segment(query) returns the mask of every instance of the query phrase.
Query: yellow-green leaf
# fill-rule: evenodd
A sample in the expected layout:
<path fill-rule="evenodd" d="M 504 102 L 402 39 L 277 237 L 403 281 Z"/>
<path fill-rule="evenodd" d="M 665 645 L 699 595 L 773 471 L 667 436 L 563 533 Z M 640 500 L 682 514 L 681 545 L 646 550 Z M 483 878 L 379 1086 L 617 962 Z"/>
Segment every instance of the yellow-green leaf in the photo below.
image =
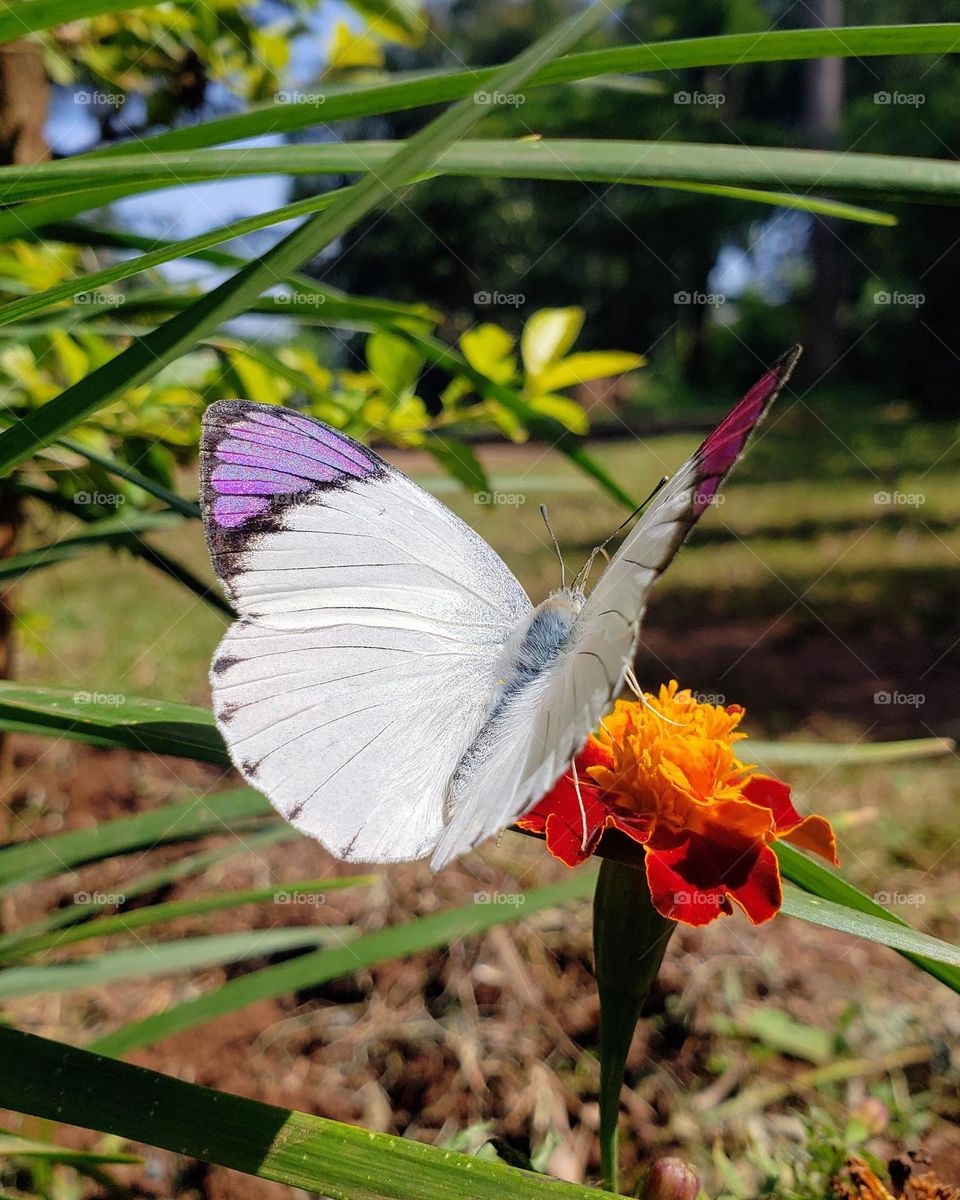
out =
<path fill-rule="evenodd" d="M 582 328 L 585 314 L 579 307 L 538 310 L 526 323 L 521 338 L 521 352 L 525 369 L 528 375 L 535 376 L 541 373 L 547 366 L 565 355 L 575 342 Z"/>
<path fill-rule="evenodd" d="M 628 352 L 611 350 L 607 351 L 587 351 L 572 354 L 548 367 L 533 380 L 537 391 L 549 392 L 593 380 L 619 375 L 645 365 L 646 359 L 641 355 Z"/>
<path fill-rule="evenodd" d="M 575 434 L 582 435 L 588 432 L 589 424 L 586 412 L 578 402 L 568 397 L 551 394 L 533 396 L 529 400 L 530 408 L 543 415 L 554 418 Z"/>

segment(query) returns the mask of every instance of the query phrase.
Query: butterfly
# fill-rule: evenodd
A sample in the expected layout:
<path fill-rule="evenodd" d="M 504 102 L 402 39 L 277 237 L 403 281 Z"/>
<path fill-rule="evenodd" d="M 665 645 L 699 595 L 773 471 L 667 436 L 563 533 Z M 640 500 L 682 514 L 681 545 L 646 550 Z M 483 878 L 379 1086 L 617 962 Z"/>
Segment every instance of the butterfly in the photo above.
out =
<path fill-rule="evenodd" d="M 237 768 L 292 824 L 343 860 L 371 862 L 414 860 L 429 855 L 436 870 L 532 808 L 570 765 L 630 674 L 649 591 L 707 506 L 797 361 L 797 346 L 777 361 L 649 503 L 588 595 L 577 586 L 560 588 L 535 607 L 513 574 L 486 541 L 430 494 L 368 448 L 326 424 L 286 408 L 237 400 L 215 401 L 203 416 L 200 497 L 214 569 L 239 615 L 214 654 L 210 675 L 216 721 Z"/>

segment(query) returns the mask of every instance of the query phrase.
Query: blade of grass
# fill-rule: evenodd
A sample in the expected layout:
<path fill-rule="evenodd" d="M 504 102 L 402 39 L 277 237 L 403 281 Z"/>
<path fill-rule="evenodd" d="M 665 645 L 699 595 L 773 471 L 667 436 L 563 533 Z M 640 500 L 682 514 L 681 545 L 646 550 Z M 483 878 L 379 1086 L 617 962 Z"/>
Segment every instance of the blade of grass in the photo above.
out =
<path fill-rule="evenodd" d="M 104 955 L 71 962 L 45 966 L 33 965 L 8 967 L 0 972 L 0 1000 L 43 994 L 57 994 L 88 987 L 98 987 L 125 981 L 186 972 L 268 956 L 276 952 L 301 948 L 332 940 L 345 942 L 351 931 L 332 927 L 302 926 L 289 928 L 256 929 L 239 933 L 194 937 L 159 943 L 143 943 L 132 949 L 115 949 Z"/>
<path fill-rule="evenodd" d="M 0 1078 L 0 1105 L 33 1116 L 99 1130 L 166 1149 L 337 1200 L 464 1200 L 466 1186 L 471 1200 L 613 1200 L 612 1194 L 510 1167 L 498 1161 L 466 1156 L 404 1138 L 386 1135 L 200 1087 L 156 1072 L 106 1059 L 89 1052 L 10 1029 L 0 1028 L 0 1056 L 5 1066 Z"/>
<path fill-rule="evenodd" d="M 956 197 L 960 192 L 960 166 L 952 160 L 844 151 L 800 150 L 743 145 L 589 139 L 516 139 L 462 140 L 439 153 L 430 173 L 458 177 L 632 183 L 664 186 L 691 183 L 714 187 L 848 189 L 925 198 Z M 243 149 L 170 152 L 149 157 L 133 154 L 108 160 L 68 159 L 30 167 L 0 167 L 0 199 L 5 203 L 38 199 L 51 193 L 95 187 L 122 179 L 152 187 L 273 174 L 303 175 L 357 173 L 381 175 L 382 169 L 413 142 L 329 142 L 262 148 L 254 155 Z M 422 170 L 412 170 L 398 177 L 393 166 L 394 188 L 410 184 L 422 177 Z M 328 206 L 327 213 L 358 195 L 362 182 Z"/>
<path fill-rule="evenodd" d="M 763 31 L 643 43 L 569 54 L 546 65 L 525 82 L 526 90 L 616 74 L 669 71 L 715 66 L 738 66 L 763 62 L 783 62 L 820 57 L 857 58 L 892 55 L 946 54 L 960 50 L 960 23 L 935 23 Z M 318 124 L 400 111 L 452 101 L 480 90 L 489 91 L 497 66 L 425 74 L 417 78 L 358 86 L 324 86 L 320 105 L 276 103 L 246 112 L 138 139 L 136 145 L 122 143 L 90 152 L 97 157 L 200 148 L 267 134 L 289 132 Z"/>
<path fill-rule="evenodd" d="M 92 828 L 65 832 L 12 844 L 0 849 L 0 892 L 68 871 L 85 864 L 151 847 L 190 840 L 210 834 L 231 834 L 242 842 L 242 828 L 271 814 L 272 810 L 266 798 L 251 789 L 244 788 L 192 800 L 108 822 Z"/>
<path fill-rule="evenodd" d="M 814 895 L 788 884 L 785 888 L 781 912 L 821 926 L 887 946 L 914 959 L 922 958 L 933 963 L 944 964 L 960 972 L 960 949 L 932 936 L 922 933 L 903 923 L 891 922 L 883 917 L 871 915 L 861 910 Z"/>
<path fill-rule="evenodd" d="M 19 1158 L 44 1159 L 75 1166 L 99 1164 L 138 1164 L 143 1161 L 138 1156 L 130 1154 L 73 1150 L 51 1144 L 36 1141 L 13 1134 L 1 1133 L 0 1138 L 0 1158 Z"/>
<path fill-rule="evenodd" d="M 956 746 L 950 738 L 925 738 L 896 741 L 847 745 L 831 743 L 801 742 L 771 742 L 751 738 L 744 748 L 751 762 L 778 766 L 829 765 L 857 765 L 926 759 L 940 757 L 954 753 Z"/>
<path fill-rule="evenodd" d="M 73 927 L 18 941 L 13 952 L 0 950 L 0 957 L 5 962 L 90 939 L 128 933 L 135 930 L 169 922 L 188 916 L 198 916 L 251 904 L 259 904 L 270 901 L 276 904 L 293 905 L 299 902 L 294 898 L 319 896 L 327 892 L 355 886 L 365 886 L 374 882 L 375 876 L 344 876 L 318 880 L 275 883 L 268 887 L 227 892 L 185 900 L 151 905 L 126 912 L 100 916 Z"/>
<path fill-rule="evenodd" d="M 344 947 L 313 952 L 230 981 L 215 991 L 124 1027 L 98 1040 L 92 1048 L 116 1056 L 217 1018 L 261 1000 L 312 987 L 387 960 L 442 946 L 483 932 L 495 926 L 525 919 L 537 912 L 591 896 L 595 881 L 594 870 L 571 872 L 562 882 L 517 895 L 515 904 L 478 903 L 441 912 L 364 935 Z"/>
<path fill-rule="evenodd" d="M 10 581 L 40 569 L 61 563 L 100 547 L 128 547 L 139 532 L 165 530 L 177 527 L 184 521 L 180 514 L 158 513 L 132 513 L 128 516 L 107 517 L 93 522 L 79 533 L 7 558 L 0 561 L 0 580 Z"/>
<path fill-rule="evenodd" d="M 179 880 L 200 874 L 212 866 L 228 858 L 257 853 L 258 848 L 303 836 L 294 828 L 284 823 L 263 832 L 246 835 L 242 840 L 236 839 L 230 845 L 185 856 L 153 872 L 123 879 L 123 893 L 125 901 L 150 893 Z M 88 904 L 74 903 L 57 908 L 38 919 L 0 936 L 0 957 L 12 956 L 20 943 L 68 926 L 77 926 L 106 914 L 103 907 Z"/>
<path fill-rule="evenodd" d="M 103 746 L 118 747 L 189 758 L 229 767 L 230 761 L 209 709 L 171 702 L 151 700 L 111 693 L 92 692 L 0 681 L 0 729 L 31 727 L 31 731 L 63 736 Z"/>
<path fill-rule="evenodd" d="M 825 866 L 815 861 L 783 841 L 774 844 L 783 876 L 799 888 L 812 895 L 887 922 L 910 928 L 906 921 L 890 910 L 884 907 Z M 907 949 L 899 951 L 909 960 L 960 994 L 960 970 L 948 964 L 916 954 Z"/>
<path fill-rule="evenodd" d="M 7 0 L 0 12 L 0 43 L 10 41 L 32 33 L 42 32 L 56 26 L 105 14 L 124 12 L 132 9 L 157 6 L 163 0 Z"/>
<path fill-rule="evenodd" d="M 384 204 L 406 180 L 431 167 L 442 152 L 479 122 L 490 108 L 470 97 L 457 103 L 415 135 L 375 175 L 368 175 L 351 190 L 290 234 L 269 251 L 157 329 L 142 338 L 32 414 L 29 422 L 22 422 L 0 434 L 0 472 L 5 472 L 126 390 L 144 382 L 243 309 L 279 279 L 296 270 L 359 221 L 363 216 Z M 518 91 L 538 68 L 563 53 L 611 13 L 603 3 L 594 3 L 549 32 L 496 74 L 492 86 L 505 93 Z"/>

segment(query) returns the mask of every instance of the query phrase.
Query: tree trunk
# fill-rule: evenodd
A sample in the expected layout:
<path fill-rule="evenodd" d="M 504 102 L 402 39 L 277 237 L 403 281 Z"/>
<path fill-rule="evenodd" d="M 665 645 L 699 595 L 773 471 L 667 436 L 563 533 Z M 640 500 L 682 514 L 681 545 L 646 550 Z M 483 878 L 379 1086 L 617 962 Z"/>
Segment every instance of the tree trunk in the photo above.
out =
<path fill-rule="evenodd" d="M 4 165 L 30 165 L 50 159 L 50 150 L 44 137 L 50 86 L 39 43 L 17 41 L 0 46 L 0 162 Z M 20 495 L 6 479 L 0 482 L 0 559 L 11 557 L 18 551 L 23 519 Z M 0 593 L 0 678 L 9 679 L 13 676 L 15 615 L 11 588 Z M 9 738 L 0 734 L 0 781 L 9 779 L 11 764 Z M 5 805 L 0 807 L 0 836 L 6 837 L 9 831 L 3 827 L 8 811 Z"/>

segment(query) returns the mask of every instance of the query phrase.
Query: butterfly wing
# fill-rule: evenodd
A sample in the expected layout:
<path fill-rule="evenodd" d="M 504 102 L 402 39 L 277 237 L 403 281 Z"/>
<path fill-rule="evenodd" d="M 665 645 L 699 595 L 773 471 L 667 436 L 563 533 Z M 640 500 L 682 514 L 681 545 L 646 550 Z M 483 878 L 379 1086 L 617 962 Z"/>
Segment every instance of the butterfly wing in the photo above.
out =
<path fill-rule="evenodd" d="M 509 823 L 539 801 L 569 765 L 621 689 L 627 669 L 633 661 L 650 588 L 671 561 L 690 530 L 714 498 L 721 483 L 743 451 L 750 436 L 789 377 L 801 350 L 795 346 L 767 372 L 665 485 L 626 538 L 574 620 L 562 654 L 516 696 L 508 717 L 490 731 L 484 755 L 477 756 L 470 778 L 462 779 L 452 804 L 453 816 L 431 861 L 436 868 Z"/>
<path fill-rule="evenodd" d="M 493 550 L 453 513 L 370 450 L 328 426 L 290 410 L 240 401 L 220 401 L 205 413 L 201 452 L 202 504 L 209 546 L 216 571 L 240 615 L 215 653 L 211 671 L 214 713 L 235 765 L 289 821 L 343 859 L 388 862 L 417 858 L 432 849 L 441 831 L 446 783 L 488 715 L 496 667 L 505 639 L 532 607 L 519 584 Z"/>

